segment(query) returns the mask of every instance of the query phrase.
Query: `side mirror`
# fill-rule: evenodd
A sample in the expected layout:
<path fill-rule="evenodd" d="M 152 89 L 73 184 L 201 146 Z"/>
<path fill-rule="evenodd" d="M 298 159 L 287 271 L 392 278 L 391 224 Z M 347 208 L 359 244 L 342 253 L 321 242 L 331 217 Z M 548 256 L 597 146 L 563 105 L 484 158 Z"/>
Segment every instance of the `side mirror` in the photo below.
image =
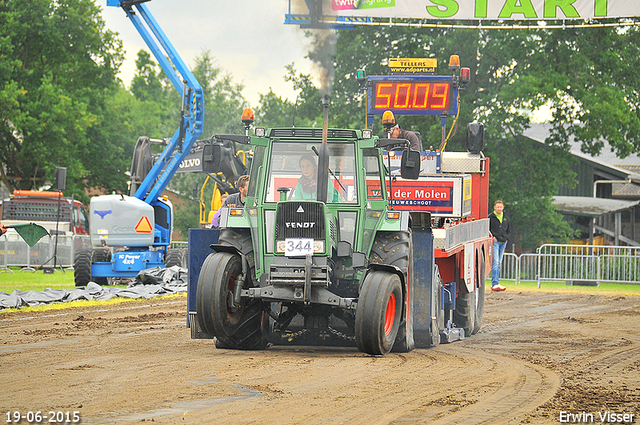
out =
<path fill-rule="evenodd" d="M 409 149 L 405 149 L 402 155 L 401 160 L 401 178 L 406 179 L 417 180 L 419 177 L 421 165 L 421 157 L 420 152 Z"/>
<path fill-rule="evenodd" d="M 482 123 L 472 122 L 467 125 L 467 150 L 471 153 L 480 153 L 484 148 L 484 127 Z"/>

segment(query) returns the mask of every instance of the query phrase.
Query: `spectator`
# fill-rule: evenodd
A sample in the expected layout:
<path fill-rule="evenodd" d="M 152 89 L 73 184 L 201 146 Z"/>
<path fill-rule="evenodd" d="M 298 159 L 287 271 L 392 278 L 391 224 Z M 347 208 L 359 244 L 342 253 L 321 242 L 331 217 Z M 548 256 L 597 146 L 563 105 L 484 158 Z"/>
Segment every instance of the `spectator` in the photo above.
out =
<path fill-rule="evenodd" d="M 248 185 L 249 177 L 248 175 L 240 176 L 237 182 L 237 186 L 238 192 L 232 194 L 227 197 L 222 206 L 227 207 L 233 208 L 244 207 L 244 198 L 246 197 Z"/>
<path fill-rule="evenodd" d="M 500 200 L 496 200 L 494 204 L 494 211 L 489 215 L 490 223 L 490 232 L 493 238 L 493 261 L 491 273 L 492 275 L 492 291 L 503 291 L 507 289 L 499 283 L 499 279 L 502 261 L 506 246 L 511 234 L 510 222 L 508 218 L 504 213 L 504 203 Z"/>
<path fill-rule="evenodd" d="M 218 228 L 219 226 L 219 219 L 221 210 L 221 206 L 214 214 L 212 218 L 211 224 L 211 228 Z M 222 204 L 223 206 L 225 201 L 229 195 L 227 193 L 223 193 L 225 194 L 222 194 L 221 199 Z"/>

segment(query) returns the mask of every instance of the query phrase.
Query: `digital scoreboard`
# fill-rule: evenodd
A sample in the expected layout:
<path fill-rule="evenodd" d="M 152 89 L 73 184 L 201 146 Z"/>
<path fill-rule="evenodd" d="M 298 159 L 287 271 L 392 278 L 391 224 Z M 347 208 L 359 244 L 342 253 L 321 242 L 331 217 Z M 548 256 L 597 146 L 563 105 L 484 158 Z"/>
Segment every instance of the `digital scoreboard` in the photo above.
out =
<path fill-rule="evenodd" d="M 450 105 L 450 98 L 451 84 L 447 82 L 434 83 L 422 82 L 392 81 L 394 82 L 379 82 L 375 84 L 374 93 L 373 109 L 380 109 L 384 110 L 393 109 L 420 111 L 445 111 L 449 109 Z"/>
<path fill-rule="evenodd" d="M 392 75 L 388 76 L 368 76 L 367 99 L 368 115 L 380 115 L 389 110 L 398 115 L 451 115 L 457 113 L 457 103 L 458 88 L 455 80 L 450 77 L 429 75 L 417 75 L 407 76 Z"/>

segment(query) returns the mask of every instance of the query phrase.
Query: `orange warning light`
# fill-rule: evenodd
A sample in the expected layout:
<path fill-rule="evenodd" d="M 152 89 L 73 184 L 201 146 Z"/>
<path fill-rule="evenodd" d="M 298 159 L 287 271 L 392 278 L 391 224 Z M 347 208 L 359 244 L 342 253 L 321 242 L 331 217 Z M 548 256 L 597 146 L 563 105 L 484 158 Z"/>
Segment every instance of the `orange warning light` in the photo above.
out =
<path fill-rule="evenodd" d="M 153 229 L 149 220 L 146 216 L 143 216 L 135 227 L 135 231 L 138 233 L 152 233 Z"/>

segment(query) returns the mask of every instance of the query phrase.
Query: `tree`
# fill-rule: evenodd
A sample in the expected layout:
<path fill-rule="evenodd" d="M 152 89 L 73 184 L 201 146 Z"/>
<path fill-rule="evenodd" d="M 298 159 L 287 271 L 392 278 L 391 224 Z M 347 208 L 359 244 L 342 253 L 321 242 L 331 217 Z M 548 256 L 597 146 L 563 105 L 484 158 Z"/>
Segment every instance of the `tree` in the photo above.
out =
<path fill-rule="evenodd" d="M 202 138 L 208 138 L 213 134 L 243 134 L 244 128 L 240 120 L 246 101 L 242 95 L 243 85 L 234 83 L 232 77 L 221 68 L 217 66 L 209 51 L 205 51 L 196 58 L 193 73 L 203 89 L 205 104 L 205 123 Z M 167 188 L 179 194 L 184 198 L 190 200 L 183 208 L 175 209 L 175 226 L 185 239 L 189 228 L 199 227 L 199 190 L 194 197 L 194 187 L 200 186 L 206 177 L 200 174 L 191 173 L 175 174 Z M 204 203 L 209 206 L 212 194 L 211 191 L 205 195 Z M 173 108 L 179 111 L 180 103 L 173 103 Z M 212 184 L 207 187 L 213 188 Z"/>
<path fill-rule="evenodd" d="M 295 103 L 279 97 L 271 90 L 266 94 L 260 96 L 259 105 L 256 112 L 257 121 L 261 126 L 268 127 L 321 127 L 323 118 L 322 101 L 322 96 L 320 90 L 316 88 L 309 74 L 296 73 L 293 62 L 285 67 L 287 71 L 284 79 L 292 84 L 293 87 L 298 93 Z"/>
<path fill-rule="evenodd" d="M 81 198 L 84 194 L 83 188 L 86 177 L 109 188 L 113 186 L 100 170 L 105 163 L 120 163 L 119 150 L 110 148 L 110 141 L 102 138 L 101 123 L 114 117 L 105 117 L 106 103 L 118 89 L 115 75 L 122 60 L 122 46 L 112 32 L 105 30 L 98 8 L 92 0 L 35 0 L 27 2 L 0 1 L 0 158 L 4 166 L 0 175 L 4 184 L 11 189 L 37 188 L 52 180 L 55 167 L 64 165 L 67 169 L 67 191 Z"/>

